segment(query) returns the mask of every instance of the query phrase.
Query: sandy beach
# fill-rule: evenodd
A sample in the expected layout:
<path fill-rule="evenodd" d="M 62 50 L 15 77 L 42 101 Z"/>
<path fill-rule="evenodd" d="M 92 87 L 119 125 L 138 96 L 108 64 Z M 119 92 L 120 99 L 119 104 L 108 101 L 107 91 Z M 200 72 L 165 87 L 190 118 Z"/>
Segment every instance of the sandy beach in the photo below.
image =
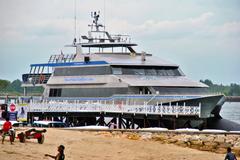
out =
<path fill-rule="evenodd" d="M 0 160 L 21 160 L 52 159 L 44 156 L 45 153 L 56 155 L 57 153 L 57 146 L 61 144 L 65 145 L 66 149 L 65 150 L 66 160 L 120 160 L 124 159 L 129 160 L 221 160 L 224 158 L 224 154 L 219 154 L 203 151 L 198 151 L 198 150 L 180 147 L 172 144 L 162 144 L 158 142 L 151 141 L 135 140 L 131 140 L 124 138 L 109 137 L 109 136 L 99 134 L 95 132 L 85 132 L 75 131 L 56 129 L 48 129 L 45 135 L 45 140 L 44 144 L 38 144 L 36 140 L 29 140 L 25 143 L 20 143 L 17 138 L 13 145 L 11 145 L 7 136 L 5 143 L 0 145 Z"/>

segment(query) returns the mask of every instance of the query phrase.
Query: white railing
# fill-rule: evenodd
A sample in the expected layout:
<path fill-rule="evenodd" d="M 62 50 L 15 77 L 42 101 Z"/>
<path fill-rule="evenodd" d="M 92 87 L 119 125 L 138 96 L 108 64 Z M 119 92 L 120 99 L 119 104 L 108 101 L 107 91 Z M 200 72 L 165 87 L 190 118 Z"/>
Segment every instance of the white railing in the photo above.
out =
<path fill-rule="evenodd" d="M 43 102 L 39 103 L 33 102 L 34 103 L 30 103 L 29 110 L 31 112 L 93 112 L 114 113 L 123 113 L 144 114 L 149 114 L 162 115 L 160 116 L 167 115 L 175 115 L 177 118 L 179 115 L 184 116 L 199 116 L 200 118 L 201 112 L 201 104 L 200 102 L 198 106 L 186 106 L 185 103 L 181 106 L 177 104 L 178 105 L 171 105 L 171 103 L 168 105 L 161 105 L 163 104 L 157 105 L 146 105 L 146 102 L 142 105 L 134 105 L 122 104 L 124 103 L 119 104 L 109 103 L 111 104 L 103 103 L 105 104 L 99 103 L 82 103 L 74 102 L 76 103 L 62 102 Z"/>

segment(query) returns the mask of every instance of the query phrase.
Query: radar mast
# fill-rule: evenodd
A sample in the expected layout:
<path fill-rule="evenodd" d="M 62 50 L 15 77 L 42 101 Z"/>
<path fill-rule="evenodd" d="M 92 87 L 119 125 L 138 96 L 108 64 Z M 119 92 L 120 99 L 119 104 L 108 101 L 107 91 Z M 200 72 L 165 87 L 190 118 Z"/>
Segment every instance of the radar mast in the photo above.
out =
<path fill-rule="evenodd" d="M 99 23 L 98 22 L 100 15 L 100 11 L 96 12 L 96 11 L 92 12 L 91 13 L 91 18 L 93 18 L 93 23 L 90 25 L 87 26 L 91 27 L 91 31 L 94 31 L 94 30 L 93 30 L 95 26 L 95 30 L 96 31 L 99 32 L 100 31 L 99 28 L 102 27 L 103 27 L 105 31 L 105 26 Z"/>

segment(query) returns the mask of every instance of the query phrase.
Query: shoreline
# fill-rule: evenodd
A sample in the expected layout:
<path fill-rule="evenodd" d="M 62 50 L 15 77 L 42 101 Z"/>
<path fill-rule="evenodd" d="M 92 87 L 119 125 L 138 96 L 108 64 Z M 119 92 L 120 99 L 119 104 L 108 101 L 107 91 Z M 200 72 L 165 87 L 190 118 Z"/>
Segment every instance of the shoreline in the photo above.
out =
<path fill-rule="evenodd" d="M 189 135 L 200 134 L 217 135 L 239 135 L 240 137 L 240 131 L 229 131 L 214 129 L 206 129 L 206 131 L 200 131 L 202 130 L 196 131 L 194 131 L 190 128 L 182 128 L 182 130 L 157 130 L 158 127 L 152 127 L 153 129 L 133 129 L 90 129 L 70 127 L 68 128 L 62 128 L 63 130 L 80 131 L 98 132 L 104 131 L 109 132 L 122 132 L 120 133 L 129 132 L 137 132 L 135 133 L 143 132 L 160 133 L 166 133 L 183 134 L 191 134 Z M 157 129 L 154 129 L 155 128 Z"/>
<path fill-rule="evenodd" d="M 123 134 L 118 131 L 113 131 L 112 133 L 103 131 L 99 132 L 93 131 L 76 131 L 59 129 L 53 128 L 49 128 L 45 134 L 45 142 L 42 144 L 38 144 L 36 139 L 31 140 L 27 139 L 25 143 L 20 143 L 18 139 L 15 140 L 14 145 L 10 145 L 10 143 L 7 136 L 4 145 L 0 144 L 0 150 L 1 160 L 16 160 L 25 159 L 25 160 L 46 159 L 47 160 L 51 158 L 44 157 L 44 154 L 50 154 L 57 155 L 57 146 L 62 144 L 66 147 L 65 151 L 66 159 L 71 160 L 83 159 L 86 160 L 100 160 L 104 159 L 109 160 L 115 159 L 118 160 L 122 159 L 135 160 L 140 160 L 144 159 L 151 160 L 197 160 L 201 159 L 210 160 L 215 160 L 224 159 L 225 155 L 226 154 L 222 154 L 205 151 L 196 150 L 191 148 L 183 147 L 173 144 L 167 144 L 160 141 L 153 140 L 149 138 L 149 132 L 145 132 L 138 136 L 130 132 L 126 132 Z M 25 130 L 27 128 L 20 128 Z M 137 136 L 140 139 L 136 139 Z"/>
<path fill-rule="evenodd" d="M 170 131 L 166 131 L 134 130 L 97 130 L 89 130 L 91 129 L 86 130 L 82 129 L 83 130 L 77 130 L 75 131 L 90 132 L 111 136 L 109 137 L 123 137 L 132 140 L 140 140 L 157 141 L 163 144 L 173 144 L 178 146 L 190 148 L 195 149 L 202 151 L 206 151 L 225 154 L 228 147 L 232 148 L 233 152 L 235 152 L 235 155 L 240 157 L 240 132 L 219 132 L 219 130 L 212 130 L 212 132 L 208 131 L 209 132 L 197 132 L 187 129 Z"/>

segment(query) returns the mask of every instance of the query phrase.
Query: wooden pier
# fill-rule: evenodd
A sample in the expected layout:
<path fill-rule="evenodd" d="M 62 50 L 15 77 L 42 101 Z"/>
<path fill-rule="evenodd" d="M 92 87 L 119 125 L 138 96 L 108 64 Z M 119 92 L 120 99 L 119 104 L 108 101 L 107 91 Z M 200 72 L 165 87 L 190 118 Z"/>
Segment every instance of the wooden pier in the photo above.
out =
<path fill-rule="evenodd" d="M 28 118 L 28 122 L 33 122 L 36 118 L 39 120 L 58 120 L 63 121 L 63 119 L 68 126 L 85 126 L 89 125 L 110 126 L 111 123 L 114 123 L 117 128 L 131 129 L 151 127 L 166 127 L 172 129 L 183 127 L 191 127 L 190 120 L 200 119 L 201 111 L 201 104 L 194 106 L 190 106 L 183 103 L 183 105 L 173 104 L 164 105 L 161 103 L 157 105 L 146 105 L 145 103 L 141 105 L 125 104 L 118 105 L 113 102 L 109 103 L 104 102 L 104 103 L 97 102 L 93 103 L 80 103 L 76 101 L 72 103 L 64 102 L 33 102 L 29 104 Z"/>

